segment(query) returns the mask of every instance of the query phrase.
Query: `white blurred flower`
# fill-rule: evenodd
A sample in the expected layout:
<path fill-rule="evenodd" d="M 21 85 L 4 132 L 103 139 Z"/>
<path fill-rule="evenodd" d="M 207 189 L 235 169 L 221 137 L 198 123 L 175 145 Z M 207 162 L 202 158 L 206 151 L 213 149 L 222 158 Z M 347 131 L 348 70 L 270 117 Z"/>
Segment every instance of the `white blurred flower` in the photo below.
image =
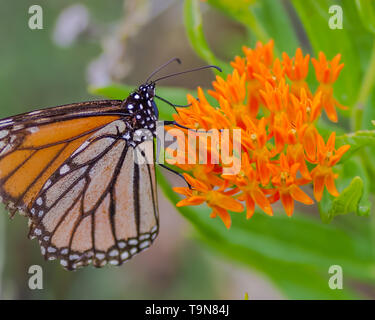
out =
<path fill-rule="evenodd" d="M 98 87 L 105 86 L 109 84 L 114 80 L 120 81 L 119 80 L 126 76 L 132 65 L 129 62 L 130 57 L 125 57 L 125 50 L 126 46 L 120 41 L 115 37 L 108 37 L 102 40 L 103 53 L 98 57 L 91 61 L 87 69 L 87 79 L 90 85 L 91 86 Z"/>
<path fill-rule="evenodd" d="M 101 44 L 102 42 L 103 53 L 89 64 L 87 71 L 87 80 L 90 86 L 97 87 L 108 85 L 114 81 L 116 82 L 120 81 L 128 74 L 131 69 L 132 63 L 131 64 L 132 59 L 128 54 L 128 40 L 137 35 L 139 31 L 150 19 L 150 4 L 148 0 L 126 0 L 124 3 L 124 16 L 102 39 Z"/>
<path fill-rule="evenodd" d="M 89 13 L 86 7 L 80 4 L 76 4 L 69 7 L 62 11 L 57 20 L 56 23 L 53 35 L 53 39 L 56 44 L 62 47 L 68 47 L 72 45 L 80 35 L 88 29 L 90 17 Z"/>

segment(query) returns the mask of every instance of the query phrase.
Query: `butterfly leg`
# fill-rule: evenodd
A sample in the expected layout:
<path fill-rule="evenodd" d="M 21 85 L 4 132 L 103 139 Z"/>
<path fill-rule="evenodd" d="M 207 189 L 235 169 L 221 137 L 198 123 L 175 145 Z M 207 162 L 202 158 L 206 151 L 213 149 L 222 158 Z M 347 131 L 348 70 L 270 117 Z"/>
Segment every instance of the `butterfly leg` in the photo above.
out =
<path fill-rule="evenodd" d="M 188 185 L 189 189 L 192 189 L 191 185 L 190 185 L 182 174 L 163 164 L 159 163 L 160 166 L 173 173 L 177 175 L 184 180 L 187 185 Z"/>
<path fill-rule="evenodd" d="M 191 103 L 186 105 L 182 105 L 174 104 L 167 100 L 157 95 L 155 95 L 155 99 L 156 98 L 160 100 L 173 107 L 177 113 L 176 107 L 182 108 L 186 108 L 191 106 Z M 198 99 L 197 99 L 198 101 L 200 100 Z"/>
<path fill-rule="evenodd" d="M 167 120 L 169 121 L 164 121 L 164 125 L 172 125 L 185 129 L 199 133 L 207 133 L 211 131 L 212 130 L 214 129 L 211 129 L 207 131 L 202 131 L 186 127 L 182 125 L 181 125 L 175 121 L 171 121 Z M 221 132 L 224 130 L 222 129 L 216 129 L 219 130 Z"/>

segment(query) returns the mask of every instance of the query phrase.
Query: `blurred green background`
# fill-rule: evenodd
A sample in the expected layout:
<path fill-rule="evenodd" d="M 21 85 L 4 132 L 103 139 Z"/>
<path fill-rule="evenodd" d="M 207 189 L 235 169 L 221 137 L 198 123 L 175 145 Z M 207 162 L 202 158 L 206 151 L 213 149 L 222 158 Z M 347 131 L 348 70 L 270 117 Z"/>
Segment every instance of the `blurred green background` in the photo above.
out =
<path fill-rule="evenodd" d="M 221 221 L 210 219 L 207 207 L 187 208 L 177 212 L 173 204 L 179 199 L 170 189 L 181 181 L 159 169 L 159 195 L 161 226 L 159 237 L 151 248 L 119 268 L 111 267 L 96 269 L 89 267 L 73 272 L 67 272 L 56 262 L 44 262 L 36 242 L 27 240 L 27 220 L 17 215 L 11 223 L 4 212 L 0 217 L 0 298 L 6 299 L 242 299 L 247 291 L 251 299 L 324 299 L 375 298 L 375 220 L 370 214 L 374 190 L 374 149 L 365 146 L 375 144 L 371 121 L 375 118 L 374 76 L 375 72 L 375 11 L 373 1 L 283 0 L 215 0 L 199 1 L 158 0 L 62 1 L 58 2 L 17 0 L 2 2 L 0 13 L 0 118 L 38 108 L 105 97 L 125 98 L 131 87 L 140 84 L 153 69 L 175 55 L 182 59 L 184 69 L 208 63 L 219 64 L 226 71 L 230 70 L 228 62 L 241 52 L 241 45 L 253 46 L 257 40 L 267 41 L 272 37 L 275 41 L 275 54 L 285 51 L 292 56 L 298 46 L 315 57 L 321 49 L 329 59 L 340 52 L 345 66 L 335 88 L 335 95 L 341 103 L 350 107 L 351 111 L 340 114 L 339 126 L 333 126 L 324 119 L 318 124 L 325 133 L 335 130 L 339 134 L 361 130 L 353 139 L 360 151 L 339 167 L 341 179 L 340 189 L 349 188 L 353 177 L 358 176 L 361 181 L 359 196 L 336 212 L 332 208 L 332 200 L 328 196 L 320 208 L 299 206 L 291 219 L 280 210 L 273 218 L 257 212 L 250 221 L 241 214 L 233 215 L 233 227 L 227 231 Z M 161 96 L 177 103 L 185 103 L 186 92 L 194 93 L 197 86 L 209 87 L 214 75 L 208 71 L 198 74 L 168 79 L 158 91 Z M 30 290 L 28 286 L 28 268 L 35 264 L 42 265 L 44 273 L 44 290 Z M 341 265 L 344 273 L 344 290 L 331 290 L 328 285 L 330 265 Z M 328 26 L 329 7 L 334 4 L 342 6 L 344 16 L 343 29 L 330 30 Z M 29 6 L 39 4 L 43 10 L 43 30 L 29 30 Z M 160 103 L 161 119 L 170 118 L 173 110 Z"/>

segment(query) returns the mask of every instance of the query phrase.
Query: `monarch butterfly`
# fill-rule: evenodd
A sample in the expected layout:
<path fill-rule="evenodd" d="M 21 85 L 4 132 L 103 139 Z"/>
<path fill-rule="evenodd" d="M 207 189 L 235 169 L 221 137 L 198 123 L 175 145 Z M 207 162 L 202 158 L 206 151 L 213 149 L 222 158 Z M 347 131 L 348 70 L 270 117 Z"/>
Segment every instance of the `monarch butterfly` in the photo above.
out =
<path fill-rule="evenodd" d="M 108 262 L 113 265 L 119 265 L 150 246 L 158 234 L 159 226 L 156 187 L 156 179 L 154 169 L 154 139 L 156 135 L 156 122 L 158 118 L 158 109 L 153 98 L 158 98 L 173 106 L 177 106 L 154 94 L 156 82 L 177 75 L 207 68 L 219 68 L 215 66 L 208 66 L 184 71 L 159 78 L 155 80 L 149 80 L 159 71 L 174 61 L 180 62 L 178 58 L 173 58 L 153 72 L 144 83 L 137 88 L 125 100 L 111 100 L 93 101 L 63 105 L 22 114 L 0 120 L 0 200 L 5 203 L 12 217 L 17 211 L 29 218 L 29 238 L 38 238 L 42 255 L 48 260 L 59 259 L 62 266 L 70 270 L 92 263 L 96 267 L 102 267 Z M 152 161 L 147 161 L 143 164 L 137 164 L 136 157 L 145 158 L 147 154 L 151 154 Z M 150 134 L 139 139 L 138 133 L 140 129 L 148 130 Z M 171 121 L 167 124 L 176 124 Z"/>

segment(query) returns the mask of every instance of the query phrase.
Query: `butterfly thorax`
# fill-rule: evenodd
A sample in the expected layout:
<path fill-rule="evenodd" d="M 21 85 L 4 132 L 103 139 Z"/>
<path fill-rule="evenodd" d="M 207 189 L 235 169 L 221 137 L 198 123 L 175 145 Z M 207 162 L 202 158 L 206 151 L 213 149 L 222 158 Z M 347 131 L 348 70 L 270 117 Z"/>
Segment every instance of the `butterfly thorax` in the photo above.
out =
<path fill-rule="evenodd" d="M 123 103 L 123 107 L 126 114 L 128 114 L 131 120 L 130 122 L 132 127 L 132 131 L 143 129 L 151 131 L 154 136 L 156 133 L 156 122 L 158 119 L 158 110 L 155 103 L 154 99 L 155 93 L 155 85 L 152 83 L 142 85 L 125 99 Z"/>

